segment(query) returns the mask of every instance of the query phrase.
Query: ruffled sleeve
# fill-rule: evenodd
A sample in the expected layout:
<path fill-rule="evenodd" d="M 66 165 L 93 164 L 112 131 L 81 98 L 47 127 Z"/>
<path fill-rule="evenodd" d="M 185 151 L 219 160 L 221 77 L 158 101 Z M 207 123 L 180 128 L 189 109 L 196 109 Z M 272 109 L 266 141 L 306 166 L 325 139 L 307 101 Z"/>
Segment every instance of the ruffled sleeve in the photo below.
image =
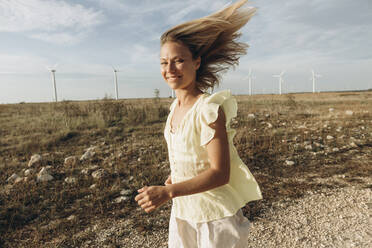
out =
<path fill-rule="evenodd" d="M 201 119 L 200 117 L 201 124 L 201 128 L 200 145 L 205 146 L 209 141 L 213 139 L 215 133 L 215 129 L 211 128 L 209 124 L 213 123 L 217 120 L 218 116 L 218 110 L 220 106 L 221 106 L 226 118 L 226 127 L 228 134 L 230 130 L 230 123 L 232 119 L 237 116 L 237 102 L 235 98 L 231 94 L 231 90 L 225 90 L 223 91 L 217 92 L 205 98 L 205 100 L 201 108 Z"/>

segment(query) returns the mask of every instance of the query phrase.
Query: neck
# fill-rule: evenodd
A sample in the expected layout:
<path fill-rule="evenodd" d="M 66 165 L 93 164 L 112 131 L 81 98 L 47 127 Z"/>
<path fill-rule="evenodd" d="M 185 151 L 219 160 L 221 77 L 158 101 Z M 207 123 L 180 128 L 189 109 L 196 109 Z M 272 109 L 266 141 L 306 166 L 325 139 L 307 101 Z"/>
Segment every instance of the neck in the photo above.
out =
<path fill-rule="evenodd" d="M 189 88 L 177 89 L 175 90 L 176 96 L 178 100 L 178 106 L 181 107 L 191 105 L 193 104 L 200 94 L 202 94 L 202 91 L 201 91 L 193 85 L 195 87 Z"/>

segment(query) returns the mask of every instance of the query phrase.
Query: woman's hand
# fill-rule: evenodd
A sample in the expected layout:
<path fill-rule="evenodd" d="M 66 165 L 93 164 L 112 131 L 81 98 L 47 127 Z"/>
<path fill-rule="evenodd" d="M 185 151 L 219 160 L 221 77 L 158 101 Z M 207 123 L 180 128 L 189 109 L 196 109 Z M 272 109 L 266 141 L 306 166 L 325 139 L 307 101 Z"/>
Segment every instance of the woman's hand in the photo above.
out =
<path fill-rule="evenodd" d="M 168 177 L 164 184 L 167 185 L 173 184 L 172 183 L 171 176 L 168 176 Z"/>
<path fill-rule="evenodd" d="M 171 196 L 167 186 L 146 186 L 138 190 L 139 194 L 134 198 L 144 211 L 148 213 L 154 210 L 162 205 L 172 198 L 171 197 Z"/>

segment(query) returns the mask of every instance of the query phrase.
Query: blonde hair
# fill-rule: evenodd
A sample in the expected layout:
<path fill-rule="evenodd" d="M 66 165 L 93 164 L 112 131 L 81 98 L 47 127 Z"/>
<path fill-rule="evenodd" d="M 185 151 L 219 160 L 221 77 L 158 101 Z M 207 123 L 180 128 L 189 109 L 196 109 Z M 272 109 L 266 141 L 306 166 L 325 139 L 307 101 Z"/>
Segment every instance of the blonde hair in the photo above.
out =
<path fill-rule="evenodd" d="M 201 64 L 196 74 L 196 78 L 197 88 L 203 91 L 211 87 L 213 88 L 219 85 L 221 77 L 220 73 L 226 71 L 231 67 L 238 66 L 240 56 L 246 54 L 246 49 L 249 47 L 248 44 L 236 41 L 242 35 L 237 31 L 246 24 L 255 13 L 256 9 L 252 7 L 246 8 L 241 7 L 249 1 L 241 0 L 211 15 L 184 23 L 176 26 L 163 33 L 160 39 L 161 46 L 168 42 L 179 42 L 188 47 L 192 54 L 194 59 L 201 58 Z"/>

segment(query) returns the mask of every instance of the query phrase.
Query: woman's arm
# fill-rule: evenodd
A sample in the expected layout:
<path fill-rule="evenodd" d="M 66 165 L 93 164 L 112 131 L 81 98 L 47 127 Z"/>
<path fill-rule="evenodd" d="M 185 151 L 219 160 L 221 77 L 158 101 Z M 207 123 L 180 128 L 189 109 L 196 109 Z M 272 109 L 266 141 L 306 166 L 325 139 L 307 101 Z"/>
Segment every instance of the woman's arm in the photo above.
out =
<path fill-rule="evenodd" d="M 172 198 L 182 196 L 194 194 L 210 190 L 228 183 L 230 175 L 230 161 L 228 141 L 226 129 L 225 125 L 226 121 L 223 110 L 219 108 L 218 113 L 218 117 L 216 121 L 210 125 L 215 131 L 215 136 L 206 146 L 210 163 L 210 168 L 191 179 L 179 183 L 171 184 L 164 186 L 147 186 L 138 190 L 139 193 L 135 199 L 138 203 L 146 212 L 150 212 L 163 204 Z"/>

